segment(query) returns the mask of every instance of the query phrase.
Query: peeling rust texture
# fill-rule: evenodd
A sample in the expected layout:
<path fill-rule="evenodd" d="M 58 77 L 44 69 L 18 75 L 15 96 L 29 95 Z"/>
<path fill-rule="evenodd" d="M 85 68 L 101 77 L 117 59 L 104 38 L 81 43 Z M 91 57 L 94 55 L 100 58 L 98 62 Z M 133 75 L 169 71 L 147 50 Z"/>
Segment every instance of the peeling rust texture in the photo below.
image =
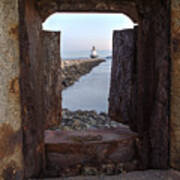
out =
<path fill-rule="evenodd" d="M 38 6 L 39 12 L 44 21 L 48 16 L 56 12 L 94 12 L 105 13 L 103 12 L 112 13 L 124 13 L 131 17 L 135 22 L 138 22 L 138 15 L 136 7 L 136 0 L 118 0 L 120 1 L 114 0 L 90 0 L 86 1 L 80 0 L 40 0 L 36 1 L 36 3 L 37 8 Z"/>
<path fill-rule="evenodd" d="M 17 145 L 21 145 L 21 138 L 22 136 L 21 131 L 15 132 L 11 126 L 12 125 L 5 124 L 5 123 L 0 125 L 0 159 L 4 158 L 5 157 L 9 156 L 13 154 L 15 150 L 15 148 Z"/>
<path fill-rule="evenodd" d="M 61 67 L 60 52 L 59 54 L 60 48 L 60 32 L 43 32 L 43 44 L 45 59 L 44 57 L 43 69 L 44 73 L 43 80 L 43 84 L 44 88 L 43 89 L 43 95 L 44 105 L 43 110 L 45 114 L 45 127 L 46 129 L 52 127 L 57 126 L 60 124 L 61 114 L 62 109 L 61 108 L 62 101 L 61 96 Z"/>
<path fill-rule="evenodd" d="M 8 33 L 9 33 L 9 37 L 10 35 L 13 39 L 17 39 L 18 41 L 19 34 L 19 30 L 18 32 L 19 28 L 18 25 L 14 24 L 12 26 L 11 24 L 11 28 L 10 26 Z"/>
<path fill-rule="evenodd" d="M 180 1 L 178 0 L 175 0 L 171 1 L 171 52 L 172 58 L 171 56 L 172 61 L 171 72 L 171 123 L 170 121 L 171 127 L 171 136 L 170 138 L 171 142 L 170 153 L 171 151 L 170 161 L 171 167 L 180 170 L 180 110 L 180 60 Z"/>
<path fill-rule="evenodd" d="M 1 160 L 6 159 L 6 160 L 8 164 L 4 164 L 3 168 L 2 175 L 3 180 L 22 180 L 23 178 L 23 170 L 18 167 L 20 166 L 17 166 L 17 162 L 11 160 L 11 162 L 10 160 L 12 156 L 13 157 L 16 152 L 15 151 L 17 148 L 17 146 L 20 150 L 22 147 L 22 131 L 20 130 L 16 132 L 16 130 L 15 132 L 11 126 L 12 125 L 7 124 L 3 123 L 5 124 L 1 124 L 0 129 L 0 158 Z M 10 163 L 8 162 L 10 161 Z"/>
<path fill-rule="evenodd" d="M 138 85 L 137 108 L 137 132 L 139 133 L 141 144 L 140 152 L 140 156 L 142 161 L 142 167 L 146 168 L 150 168 L 165 169 L 169 167 L 169 100 L 170 72 L 170 43 L 169 38 L 170 26 L 170 15 L 169 11 L 170 5 L 169 0 L 163 1 L 150 0 L 146 0 L 141 4 L 139 4 L 138 9 L 140 16 L 139 30 L 138 37 Z"/>
<path fill-rule="evenodd" d="M 23 171 L 21 170 L 17 167 L 15 162 L 13 161 L 11 161 L 7 166 L 5 170 L 3 171 L 2 176 L 4 180 L 22 180 L 23 178 Z"/>
<path fill-rule="evenodd" d="M 56 97 L 44 99 L 46 93 L 50 94 L 54 91 L 45 91 L 44 88 L 49 88 L 50 81 L 45 85 L 46 78 L 45 75 L 46 70 L 53 76 L 51 71 L 46 66 L 44 60 L 49 61 L 48 57 L 45 57 L 43 43 L 43 37 L 41 29 L 42 21 L 55 11 L 66 12 L 64 11 L 75 12 L 122 12 L 139 21 L 138 46 L 138 74 L 137 78 L 138 83 L 137 108 L 137 127 L 134 129 L 139 133 L 140 139 L 140 155 L 142 168 L 168 168 L 169 148 L 169 85 L 169 69 L 170 65 L 169 60 L 169 22 L 170 18 L 169 11 L 169 0 L 164 1 L 150 0 L 136 0 L 137 4 L 132 0 L 121 1 L 113 0 L 103 2 L 98 0 L 83 1 L 73 0 L 74 1 L 54 0 L 41 0 L 37 1 L 33 0 L 19 0 L 20 12 L 20 47 L 21 59 L 20 66 L 21 70 L 20 85 L 23 126 L 24 130 L 23 134 L 24 146 L 25 178 L 39 177 L 44 169 L 45 165 L 44 132 L 46 121 L 46 115 L 55 114 L 52 116 L 57 117 L 58 111 L 56 108 L 45 113 L 44 109 L 44 105 L 51 104 L 50 107 L 54 106 L 50 102 Z M 15 83 L 12 84 L 11 92 L 16 92 Z M 56 81 L 53 77 L 55 85 L 52 87 L 57 87 Z M 15 30 L 10 31 L 11 35 Z M 59 106 L 56 102 L 55 104 Z"/>
<path fill-rule="evenodd" d="M 19 95 L 20 90 L 19 87 L 19 79 L 18 78 L 14 78 L 10 83 L 10 88 L 9 92 L 15 94 Z"/>
<path fill-rule="evenodd" d="M 114 31 L 113 38 L 113 57 L 111 75 L 111 86 L 110 90 L 109 107 L 109 115 L 111 118 L 113 120 L 125 123 L 130 123 L 132 117 L 133 118 L 134 118 L 132 114 L 132 105 L 131 101 L 132 101 L 133 71 L 133 67 L 136 53 L 135 54 L 134 31 L 133 29 L 128 29 L 130 30 Z"/>
<path fill-rule="evenodd" d="M 140 137 L 140 149 L 139 151 L 142 168 L 160 168 L 165 169 L 169 167 L 169 112 L 169 96 L 170 92 L 169 88 L 170 84 L 170 43 L 169 38 L 170 26 L 169 1 L 159 2 L 154 0 L 150 1 L 146 0 L 142 2 L 138 0 L 139 26 L 138 30 L 137 45 L 138 49 L 137 54 L 137 69 L 135 68 L 137 75 L 136 79 L 137 85 L 137 98 L 134 97 L 137 103 L 131 112 L 126 110 L 129 105 L 129 95 L 127 95 L 131 87 L 128 86 L 129 80 L 132 78 L 124 77 L 121 71 L 125 71 L 127 73 L 125 64 L 121 64 L 122 69 L 112 71 L 113 76 L 120 75 L 116 79 L 116 81 L 120 81 L 122 77 L 127 81 L 119 83 L 113 82 L 116 89 L 114 93 L 114 101 L 117 106 L 114 107 L 110 104 L 110 108 L 116 108 L 119 103 L 119 110 L 112 112 L 118 115 L 113 118 L 121 117 L 120 121 L 124 121 L 129 122 L 130 127 L 137 131 Z M 138 110 L 134 120 L 126 120 L 136 111 L 133 110 Z M 117 52 L 117 59 L 120 55 L 119 59 L 124 60 L 120 52 Z M 174 49 L 177 50 L 177 40 L 174 43 Z M 116 96 L 118 91 L 122 93 L 122 97 Z M 127 48 L 125 48 L 124 53 L 128 52 Z M 134 90 L 136 91 L 136 87 L 133 86 Z M 130 72 L 133 68 L 129 68 Z M 124 44 L 124 41 L 120 42 Z M 120 44 L 118 48 L 121 48 Z M 121 90 L 121 84 L 123 87 Z M 123 103 L 123 108 L 121 106 Z"/>
<path fill-rule="evenodd" d="M 36 9 L 34 5 L 35 0 L 20 0 L 19 4 L 20 16 L 20 51 L 21 55 L 20 60 L 20 80 L 21 102 L 22 109 L 23 139 L 24 164 L 25 172 L 25 178 L 40 177 L 44 169 L 45 165 L 44 135 L 45 121 L 43 92 L 44 86 L 43 82 L 44 76 L 43 66 L 45 57 L 42 42 L 42 22 Z"/>

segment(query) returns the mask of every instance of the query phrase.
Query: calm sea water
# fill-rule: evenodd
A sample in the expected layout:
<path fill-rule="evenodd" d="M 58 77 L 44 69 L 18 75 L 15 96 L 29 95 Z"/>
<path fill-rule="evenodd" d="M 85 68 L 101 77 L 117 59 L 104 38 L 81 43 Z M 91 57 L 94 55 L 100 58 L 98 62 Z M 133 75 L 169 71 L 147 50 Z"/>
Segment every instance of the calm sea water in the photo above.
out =
<path fill-rule="evenodd" d="M 90 52 L 92 51 L 88 50 L 90 51 L 86 50 L 82 50 L 84 51 L 63 51 L 61 54 L 63 59 L 73 59 L 82 58 L 86 58 L 90 56 Z M 106 57 L 111 55 L 112 54 L 110 50 L 97 50 L 97 54 L 98 53 L 100 57 Z"/>
<path fill-rule="evenodd" d="M 73 111 L 80 109 L 83 110 L 95 110 L 98 112 L 107 112 L 108 110 L 108 101 L 110 85 L 111 62 L 111 59 L 106 59 L 106 62 L 104 62 L 94 68 L 90 73 L 86 75 L 81 77 L 79 81 L 78 81 L 72 86 L 63 91 L 62 95 L 63 101 L 63 108 L 67 108 Z"/>

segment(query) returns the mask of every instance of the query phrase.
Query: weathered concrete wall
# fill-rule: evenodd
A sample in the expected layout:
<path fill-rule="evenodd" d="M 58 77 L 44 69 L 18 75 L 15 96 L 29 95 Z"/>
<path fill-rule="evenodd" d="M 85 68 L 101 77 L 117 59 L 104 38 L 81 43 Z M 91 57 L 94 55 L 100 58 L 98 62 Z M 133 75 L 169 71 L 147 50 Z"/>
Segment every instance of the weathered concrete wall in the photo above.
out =
<path fill-rule="evenodd" d="M 19 62 L 19 38 L 18 31 L 19 23 L 18 4 L 18 0 L 0 0 L 0 23 L 1 21 L 0 30 L 0 180 L 17 180 L 22 179 L 23 175 L 23 164 L 22 141 L 22 129 L 21 112 L 20 101 L 19 78 L 20 71 Z"/>
<path fill-rule="evenodd" d="M 171 83 L 171 139 L 171 157 L 170 162 L 172 167 L 180 170 L 180 0 L 172 0 L 171 5 L 171 58 L 172 62 Z"/>
<path fill-rule="evenodd" d="M 135 34 L 133 29 L 127 29 L 129 30 L 115 31 L 114 30 L 113 39 L 113 57 L 111 73 L 111 85 L 110 89 L 109 106 L 109 115 L 111 118 L 113 120 L 121 122 L 126 123 L 126 124 L 131 122 L 132 114 L 132 101 L 133 71 L 133 67 L 136 53 L 135 52 L 135 41 L 134 43 L 135 38 L 134 36 Z"/>
<path fill-rule="evenodd" d="M 43 81 L 43 98 L 44 102 L 43 111 L 45 114 L 45 127 L 46 129 L 50 127 L 56 126 L 60 124 L 62 107 L 61 109 L 61 105 L 62 103 L 61 94 L 61 65 L 60 52 L 59 54 L 60 48 L 60 32 L 43 32 L 43 44 L 44 52 L 43 57 L 46 59 L 43 59 L 43 72 L 44 70 Z"/>

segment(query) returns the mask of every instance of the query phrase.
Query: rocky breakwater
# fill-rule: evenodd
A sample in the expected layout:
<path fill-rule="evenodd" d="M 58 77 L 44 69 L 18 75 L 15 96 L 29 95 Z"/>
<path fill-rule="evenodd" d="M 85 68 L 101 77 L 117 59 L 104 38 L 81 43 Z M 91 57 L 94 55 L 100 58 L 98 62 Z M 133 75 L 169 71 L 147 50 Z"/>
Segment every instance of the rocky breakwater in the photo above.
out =
<path fill-rule="evenodd" d="M 90 72 L 94 67 L 105 61 L 105 59 L 101 59 L 97 58 L 98 59 L 86 59 L 68 60 L 63 60 L 61 64 L 62 72 L 62 88 L 64 89 L 74 84 L 81 76 L 86 74 Z"/>

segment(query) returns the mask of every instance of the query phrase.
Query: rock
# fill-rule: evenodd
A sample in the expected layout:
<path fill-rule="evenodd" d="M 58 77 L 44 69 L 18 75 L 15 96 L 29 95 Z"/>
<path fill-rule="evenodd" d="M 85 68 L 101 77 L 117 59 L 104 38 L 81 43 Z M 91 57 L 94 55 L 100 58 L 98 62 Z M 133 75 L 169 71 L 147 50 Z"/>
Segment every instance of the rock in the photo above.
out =
<path fill-rule="evenodd" d="M 81 76 L 86 74 L 90 72 L 94 67 L 105 61 L 104 59 L 80 59 L 78 60 L 65 60 L 61 62 L 62 74 L 62 89 L 64 89 L 74 84 Z"/>
<path fill-rule="evenodd" d="M 97 168 L 93 167 L 84 167 L 83 170 L 83 174 L 86 175 L 96 175 L 98 172 Z"/>
<path fill-rule="evenodd" d="M 111 175 L 115 173 L 115 165 L 113 164 L 107 164 L 103 165 L 102 169 L 103 167 L 103 173 L 107 175 Z"/>
<path fill-rule="evenodd" d="M 62 116 L 62 121 L 60 126 L 59 129 L 64 130 L 68 130 L 66 131 L 73 130 L 78 130 L 97 129 L 109 128 L 124 127 L 128 127 L 124 125 L 115 121 L 110 120 L 110 119 L 106 113 L 102 112 L 99 115 L 97 112 L 93 111 L 85 111 L 79 110 L 72 112 L 74 111 L 70 111 L 67 109 L 63 109 Z"/>

